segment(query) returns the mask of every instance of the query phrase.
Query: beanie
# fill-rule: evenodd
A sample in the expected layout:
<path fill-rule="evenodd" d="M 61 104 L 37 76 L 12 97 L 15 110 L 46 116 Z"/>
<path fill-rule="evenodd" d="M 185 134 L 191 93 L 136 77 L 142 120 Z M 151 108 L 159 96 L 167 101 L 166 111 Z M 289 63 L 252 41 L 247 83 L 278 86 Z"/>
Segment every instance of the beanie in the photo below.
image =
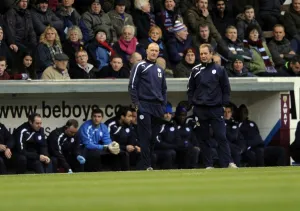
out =
<path fill-rule="evenodd" d="M 239 55 L 237 54 L 233 56 L 233 62 L 238 61 L 242 61 L 244 64 L 244 59 L 242 55 Z"/>
<path fill-rule="evenodd" d="M 181 31 L 186 30 L 186 26 L 181 22 L 177 20 L 174 25 L 172 29 L 172 32 L 177 33 Z"/>
<path fill-rule="evenodd" d="M 165 108 L 165 113 L 173 113 L 172 106 L 172 104 L 168 103 Z"/>
<path fill-rule="evenodd" d="M 183 56 L 184 58 L 187 54 L 188 53 L 194 53 L 195 57 L 196 55 L 196 50 L 193 48 L 188 48 L 183 52 L 184 55 Z"/>
<path fill-rule="evenodd" d="M 35 4 L 37 5 L 42 3 L 46 3 L 49 4 L 49 1 L 47 0 L 36 0 Z"/>

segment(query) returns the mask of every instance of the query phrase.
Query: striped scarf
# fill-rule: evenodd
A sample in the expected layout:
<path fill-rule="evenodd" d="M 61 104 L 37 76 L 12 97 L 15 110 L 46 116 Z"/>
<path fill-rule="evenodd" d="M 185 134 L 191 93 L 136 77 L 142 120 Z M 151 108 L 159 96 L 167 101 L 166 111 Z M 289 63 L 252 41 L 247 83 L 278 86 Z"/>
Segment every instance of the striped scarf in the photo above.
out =
<path fill-rule="evenodd" d="M 264 47 L 261 39 L 260 39 L 256 41 L 247 40 L 243 40 L 244 46 L 246 48 L 250 49 L 250 45 L 257 48 L 264 62 L 266 68 L 266 72 L 277 72 L 272 63 L 269 56 L 268 56 L 266 51 Z"/>
<path fill-rule="evenodd" d="M 148 16 L 150 23 L 150 27 L 157 25 L 155 23 L 154 15 L 151 13 L 146 13 Z"/>
<path fill-rule="evenodd" d="M 47 45 L 47 46 L 49 49 L 52 60 L 54 62 L 55 59 L 54 58 L 56 54 L 60 54 L 63 53 L 62 48 L 59 46 L 61 45 L 55 44 L 53 46 Z"/>

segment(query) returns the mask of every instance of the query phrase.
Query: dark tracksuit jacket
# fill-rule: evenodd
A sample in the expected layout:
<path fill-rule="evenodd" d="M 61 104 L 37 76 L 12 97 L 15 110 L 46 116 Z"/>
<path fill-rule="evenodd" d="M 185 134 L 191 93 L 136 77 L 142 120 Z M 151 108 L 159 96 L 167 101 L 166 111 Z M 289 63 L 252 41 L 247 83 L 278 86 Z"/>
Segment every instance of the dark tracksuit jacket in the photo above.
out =
<path fill-rule="evenodd" d="M 240 151 L 240 153 L 245 150 L 246 146 L 246 143 L 244 138 L 240 131 L 239 124 L 232 119 L 228 120 L 225 120 L 226 126 L 226 136 L 229 143 L 231 149 L 233 148 Z"/>
<path fill-rule="evenodd" d="M 155 150 L 177 150 L 178 148 L 178 144 L 181 142 L 179 134 L 177 131 L 177 126 L 175 122 L 173 121 L 171 121 L 167 123 L 162 125 L 158 134 L 156 137 L 155 146 Z"/>
<path fill-rule="evenodd" d="M 77 136 L 73 137 L 70 137 L 65 134 L 65 127 L 60 127 L 62 128 L 57 128 L 50 133 L 48 138 L 47 139 L 49 150 L 50 155 L 56 157 L 61 166 L 66 170 L 72 169 L 71 168 L 65 156 L 74 156 L 75 158 L 80 154 L 79 143 L 80 145 L 79 140 Z"/>
<path fill-rule="evenodd" d="M 38 131 L 34 131 L 30 125 L 29 122 L 25 122 L 15 130 L 14 129 L 13 135 L 16 142 L 17 152 L 22 155 L 24 155 L 27 159 L 32 160 L 39 160 L 41 154 L 42 155 L 48 156 L 48 150 L 47 143 L 45 139 L 44 128 L 42 128 Z"/>
<path fill-rule="evenodd" d="M 212 62 L 207 64 L 200 64 L 195 66 L 192 70 L 191 77 L 190 75 L 188 86 L 188 99 L 189 105 L 204 106 L 221 106 L 229 104 L 230 90 L 230 86 L 227 74 L 225 70 L 220 66 Z"/>
<path fill-rule="evenodd" d="M 167 88 L 166 81 L 164 73 L 164 70 L 160 68 L 157 64 L 148 60 L 140 62 L 134 66 L 131 72 L 128 90 L 131 96 L 132 103 L 135 105 L 139 105 L 139 110 L 141 110 L 140 105 L 140 101 L 146 102 L 160 103 L 163 107 L 167 102 Z"/>
<path fill-rule="evenodd" d="M 7 128 L 6 129 L 5 125 L 0 123 L 0 144 L 5 145 L 6 145 L 7 148 L 12 149 L 13 149 L 13 148 L 15 144 L 13 137 L 9 132 Z"/>
<path fill-rule="evenodd" d="M 191 125 L 186 124 L 180 125 L 178 123 L 177 127 L 177 130 L 176 130 L 180 138 L 179 141 L 178 146 L 181 148 L 191 148 L 199 145 L 198 144 L 194 131 L 193 133 L 194 129 Z"/>
<path fill-rule="evenodd" d="M 133 134 L 134 130 L 132 127 L 128 126 L 123 126 L 118 123 L 118 120 L 115 116 L 104 123 L 107 125 L 112 141 L 116 141 L 120 145 L 120 149 L 123 151 L 126 151 L 126 147 L 127 145 L 131 145 L 135 146 L 135 137 Z"/>
<path fill-rule="evenodd" d="M 254 147 L 262 147 L 264 146 L 264 142 L 260 134 L 258 127 L 255 122 L 248 120 L 244 120 L 244 121 L 240 123 L 239 128 L 240 126 L 240 131 L 246 141 L 246 145 L 247 149 L 249 147 L 253 148 Z"/>

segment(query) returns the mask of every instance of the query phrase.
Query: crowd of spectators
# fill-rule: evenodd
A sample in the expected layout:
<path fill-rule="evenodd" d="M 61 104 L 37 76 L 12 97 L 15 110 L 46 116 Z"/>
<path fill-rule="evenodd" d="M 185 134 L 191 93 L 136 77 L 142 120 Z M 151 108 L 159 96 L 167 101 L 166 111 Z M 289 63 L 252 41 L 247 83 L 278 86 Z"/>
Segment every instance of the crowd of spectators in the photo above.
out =
<path fill-rule="evenodd" d="M 145 53 L 149 44 L 154 42 L 158 44 L 160 48 L 159 58 L 157 62 L 166 72 L 166 77 L 188 77 L 191 69 L 195 63 L 199 62 L 199 46 L 204 43 L 211 44 L 215 51 L 214 61 L 224 67 L 230 77 L 281 76 L 298 76 L 300 71 L 300 0 L 292 0 L 288 11 L 281 15 L 281 8 L 285 0 L 250 0 L 244 1 L 228 0 L 84 0 L 5 0 L 1 2 L 0 29 L 0 61 L 6 64 L 0 69 L 0 80 L 15 79 L 48 79 L 53 80 L 87 78 L 128 78 L 132 67 L 135 63 L 145 58 Z M 265 36 L 265 31 L 272 31 L 273 37 Z M 57 63 L 66 63 L 61 66 Z"/>

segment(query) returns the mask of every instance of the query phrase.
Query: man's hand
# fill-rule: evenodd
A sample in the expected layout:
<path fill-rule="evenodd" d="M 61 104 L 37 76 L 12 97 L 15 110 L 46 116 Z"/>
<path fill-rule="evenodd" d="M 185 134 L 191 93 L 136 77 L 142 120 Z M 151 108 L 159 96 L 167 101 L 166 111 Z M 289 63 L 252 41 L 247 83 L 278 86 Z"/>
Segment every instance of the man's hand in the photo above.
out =
<path fill-rule="evenodd" d="M 50 163 L 50 158 L 44 155 L 40 155 L 40 161 L 45 163 L 48 164 Z"/>
<path fill-rule="evenodd" d="M 133 152 L 135 149 L 135 147 L 131 145 L 127 145 L 126 148 L 127 151 L 129 152 Z"/>
<path fill-rule="evenodd" d="M 284 55 L 282 54 L 280 54 L 280 58 L 284 58 Z"/>
<path fill-rule="evenodd" d="M 117 142 L 113 141 L 112 143 L 108 145 L 108 148 L 111 153 L 116 155 L 119 154 L 120 150 L 119 144 Z"/>
<path fill-rule="evenodd" d="M 296 53 L 294 51 L 290 51 L 289 54 L 295 55 Z"/>
<path fill-rule="evenodd" d="M 6 145 L 4 145 L 0 144 L 0 152 L 3 151 L 7 150 L 6 149 Z"/>
<path fill-rule="evenodd" d="M 234 54 L 236 54 L 238 53 L 234 50 L 230 51 Z"/>
<path fill-rule="evenodd" d="M 12 155 L 11 150 L 8 148 L 7 147 L 4 153 L 7 159 L 10 159 Z"/>
<path fill-rule="evenodd" d="M 206 9 L 202 9 L 202 14 L 205 18 L 206 17 L 209 15 L 209 11 Z"/>
<path fill-rule="evenodd" d="M 136 151 L 139 153 L 141 152 L 141 148 L 139 146 L 135 146 Z"/>
<path fill-rule="evenodd" d="M 15 52 L 19 51 L 18 50 L 18 46 L 14 44 L 11 44 L 9 47 Z"/>
<path fill-rule="evenodd" d="M 183 53 L 179 53 L 178 52 L 179 56 L 183 57 L 184 54 Z"/>

